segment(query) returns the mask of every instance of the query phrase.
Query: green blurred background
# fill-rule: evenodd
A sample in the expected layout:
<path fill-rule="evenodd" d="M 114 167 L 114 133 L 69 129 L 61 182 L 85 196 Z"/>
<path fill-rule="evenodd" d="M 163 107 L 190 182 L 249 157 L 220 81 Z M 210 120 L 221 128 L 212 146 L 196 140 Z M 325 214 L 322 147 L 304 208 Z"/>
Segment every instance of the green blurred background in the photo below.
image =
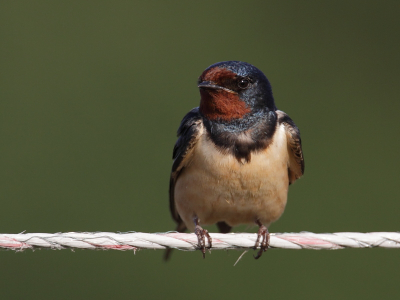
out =
<path fill-rule="evenodd" d="M 163 232 L 175 228 L 169 213 L 167 194 L 172 151 L 181 117 L 200 102 L 195 80 L 207 66 L 222 60 L 244 60 L 260 68 L 271 81 L 277 106 L 292 117 L 301 130 L 306 163 L 305 176 L 290 188 L 288 207 L 283 217 L 269 228 L 273 232 L 399 231 L 400 195 L 399 180 L 400 44 L 400 5 L 398 1 L 184 1 L 0 1 L 0 189 L 1 205 L 0 232 L 130 231 Z M 112 251 L 0 251 L 0 299 L 136 299 L 161 298 L 220 299 L 224 298 L 275 299 L 384 299 L 399 296 L 400 251 L 376 248 L 333 251 L 291 250 L 271 250 L 256 262 L 251 251 L 233 268 L 240 251 L 214 251 L 203 260 L 200 253 L 175 251 L 170 262 L 162 262 L 163 251 L 142 250 L 137 253 Z M 236 231 L 255 231 L 255 228 L 239 227 Z"/>

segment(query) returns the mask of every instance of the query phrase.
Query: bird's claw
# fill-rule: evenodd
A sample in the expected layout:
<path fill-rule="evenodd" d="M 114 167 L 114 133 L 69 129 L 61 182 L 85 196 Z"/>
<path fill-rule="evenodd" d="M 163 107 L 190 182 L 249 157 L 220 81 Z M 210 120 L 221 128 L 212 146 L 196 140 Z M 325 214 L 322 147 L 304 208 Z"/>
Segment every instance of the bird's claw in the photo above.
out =
<path fill-rule="evenodd" d="M 203 229 L 200 225 L 196 225 L 195 227 L 195 231 L 194 231 L 198 239 L 198 248 L 202 251 L 203 255 L 203 258 L 205 258 L 205 252 L 206 248 L 210 249 L 212 246 L 212 239 L 209 234 L 207 230 Z M 204 246 L 206 245 L 205 239 L 207 236 L 208 242 L 208 247 Z"/>
<path fill-rule="evenodd" d="M 270 236 L 269 232 L 266 226 L 262 225 L 260 225 L 257 236 L 257 238 L 254 249 L 257 249 L 260 245 L 260 249 L 255 257 L 254 255 L 252 256 L 256 259 L 259 259 L 263 253 L 264 252 L 268 249 Z M 261 236 L 262 238 L 261 244 L 260 242 Z"/>

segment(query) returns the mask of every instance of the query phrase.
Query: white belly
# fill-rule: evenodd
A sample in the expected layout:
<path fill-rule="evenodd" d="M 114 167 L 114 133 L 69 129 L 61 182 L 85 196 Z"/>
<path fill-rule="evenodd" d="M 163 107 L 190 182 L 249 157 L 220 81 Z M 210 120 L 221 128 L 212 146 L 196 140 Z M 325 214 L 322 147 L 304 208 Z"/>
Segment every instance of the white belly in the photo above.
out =
<path fill-rule="evenodd" d="M 283 212 L 286 204 L 289 181 L 288 180 L 288 163 L 289 159 L 286 136 L 283 126 L 279 126 L 275 132 L 272 144 L 265 150 L 251 154 L 251 161 L 247 163 L 240 163 L 233 155 L 222 154 L 203 133 L 195 147 L 190 164 L 184 169 L 177 180 L 175 187 L 175 202 L 177 211 L 189 229 L 194 230 L 193 217 L 198 216 L 201 225 L 213 224 L 220 221 L 224 221 L 231 226 L 242 224 L 253 224 L 258 218 L 263 224 L 268 225 L 279 218 Z"/>

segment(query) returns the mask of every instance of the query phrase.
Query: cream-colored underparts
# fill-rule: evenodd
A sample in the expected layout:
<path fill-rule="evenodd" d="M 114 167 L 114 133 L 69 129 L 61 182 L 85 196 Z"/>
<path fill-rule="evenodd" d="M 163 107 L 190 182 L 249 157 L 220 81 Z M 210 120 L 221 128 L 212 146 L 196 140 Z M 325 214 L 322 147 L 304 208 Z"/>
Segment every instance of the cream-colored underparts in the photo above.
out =
<path fill-rule="evenodd" d="M 224 221 L 232 226 L 240 224 L 253 224 L 258 218 L 263 224 L 267 225 L 279 218 L 283 212 L 286 204 L 289 181 L 288 180 L 288 169 L 289 157 L 286 134 L 284 126 L 278 124 L 272 142 L 267 149 L 252 153 L 250 162 L 246 163 L 240 162 L 231 154 L 223 154 L 206 135 L 206 131 L 202 128 L 198 141 L 185 158 L 185 167 L 177 180 L 175 187 L 175 202 L 177 211 L 189 229 L 194 230 L 193 216 L 198 216 L 201 225 L 213 224 L 220 221 Z"/>

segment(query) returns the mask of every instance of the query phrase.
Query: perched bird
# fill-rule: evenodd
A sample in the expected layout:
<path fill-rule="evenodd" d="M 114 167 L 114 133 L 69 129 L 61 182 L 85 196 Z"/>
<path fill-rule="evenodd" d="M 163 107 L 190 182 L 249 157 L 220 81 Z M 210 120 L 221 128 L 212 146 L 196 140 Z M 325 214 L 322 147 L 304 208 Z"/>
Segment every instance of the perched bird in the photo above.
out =
<path fill-rule="evenodd" d="M 173 151 L 173 165 L 170 180 L 169 198 L 171 214 L 176 223 L 178 232 L 183 232 L 187 229 L 194 231 L 198 238 L 198 246 L 205 257 L 205 248 L 211 248 L 212 242 L 210 235 L 201 225 L 217 224 L 221 233 L 228 233 L 233 226 L 240 224 L 257 224 L 259 228 L 255 248 L 261 246 L 255 258 L 259 258 L 268 247 L 269 241 L 269 233 L 267 227 L 281 216 L 285 209 L 289 185 L 304 174 L 304 162 L 299 129 L 288 115 L 276 108 L 270 83 L 264 74 L 251 64 L 238 61 L 226 61 L 211 65 L 200 76 L 198 82 L 201 97 L 200 106 L 193 109 L 184 117 L 178 130 L 178 138 Z M 168 249 L 164 258 L 168 259 L 171 249 Z"/>

